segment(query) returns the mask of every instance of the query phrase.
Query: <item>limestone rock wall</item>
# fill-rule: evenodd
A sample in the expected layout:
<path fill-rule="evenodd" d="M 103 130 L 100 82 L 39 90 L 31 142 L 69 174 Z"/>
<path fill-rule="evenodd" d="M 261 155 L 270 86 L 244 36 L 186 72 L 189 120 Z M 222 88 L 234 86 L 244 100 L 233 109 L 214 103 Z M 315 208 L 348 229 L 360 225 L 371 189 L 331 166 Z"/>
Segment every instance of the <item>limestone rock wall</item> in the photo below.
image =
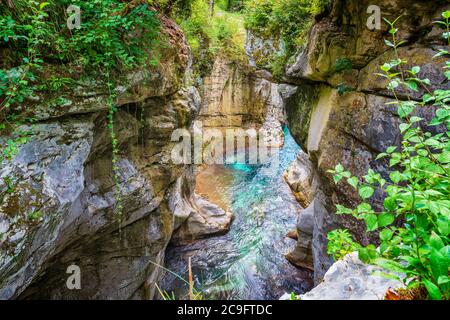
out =
<path fill-rule="evenodd" d="M 105 122 L 106 114 L 101 112 L 55 120 L 35 125 L 32 129 L 33 135 L 11 162 L 3 165 L 0 171 L 0 177 L 13 176 L 17 184 L 12 193 L 2 192 L 2 224 L 6 226 L 7 239 L 21 249 L 2 260 L 0 266 L 0 298 L 47 298 L 100 299 L 149 298 L 153 296 L 154 284 L 161 271 L 155 264 L 163 264 L 164 252 L 174 230 L 174 214 L 168 207 L 166 194 L 170 188 L 185 171 L 185 167 L 170 165 L 170 150 L 173 145 L 170 141 L 171 129 L 185 126 L 190 123 L 178 117 L 180 110 L 191 115 L 199 108 L 196 90 L 182 90 L 174 95 L 165 97 L 163 101 L 151 98 L 140 107 L 128 106 L 120 109 L 115 118 L 115 126 L 119 136 L 120 152 L 118 165 L 120 193 L 120 201 L 116 195 L 116 186 L 113 180 L 109 131 Z M 43 220 L 32 227 L 13 234 L 8 234 L 17 218 L 39 210 Z M 82 290 L 68 290 L 65 284 L 67 278 L 66 269 L 70 264 L 75 264 L 81 268 Z M 159 121 L 159 127 L 150 127 L 151 122 Z M 120 218 L 117 209 L 119 204 L 123 207 Z M 187 103 L 179 105 L 180 99 Z"/>
<path fill-rule="evenodd" d="M 162 18 L 163 31 L 172 45 L 164 48 L 161 60 L 157 66 L 144 66 L 118 79 L 116 89 L 118 110 L 114 118 L 114 128 L 118 140 L 119 152 L 117 165 L 119 193 L 114 182 L 110 130 L 107 125 L 107 97 L 100 83 L 88 83 L 75 89 L 69 97 L 66 105 L 55 109 L 37 106 L 29 109 L 38 121 L 31 126 L 23 126 L 17 130 L 30 132 L 29 141 L 20 147 L 17 154 L 11 161 L 5 160 L 0 167 L 0 299 L 56 298 L 63 299 L 150 299 L 154 297 L 155 284 L 161 276 L 165 251 L 174 231 L 183 220 L 173 211 L 170 202 L 179 180 L 194 174 L 189 166 L 173 165 L 170 154 L 175 142 L 171 142 L 171 133 L 178 128 L 189 129 L 200 108 L 201 98 L 196 88 L 183 85 L 188 71 L 189 49 L 183 35 L 176 25 L 169 20 Z M 76 264 L 81 270 L 81 290 L 69 290 L 66 285 L 68 266 Z M 193 196 L 188 192 L 178 195 L 184 199 Z M 10 136 L 0 136 L 1 142 L 6 142 Z M 51 97 L 38 97 L 42 103 Z"/>
<path fill-rule="evenodd" d="M 211 74 L 206 77 L 202 86 L 203 96 L 203 102 L 198 120 L 203 121 L 203 127 L 228 128 L 244 128 L 250 125 L 262 125 L 267 119 L 269 115 L 279 122 L 284 122 L 284 114 L 280 110 L 280 99 L 278 96 L 278 86 L 274 83 L 262 72 L 258 72 L 254 69 L 231 62 L 223 57 L 219 56 L 215 61 Z"/>
<path fill-rule="evenodd" d="M 401 15 L 398 25 L 400 37 L 408 42 L 399 49 L 400 57 L 408 60 L 408 66 L 421 65 L 420 78 L 429 78 L 436 88 L 450 88 L 442 75 L 443 59 L 432 57 L 445 45 L 441 37 L 442 31 L 433 23 L 448 6 L 447 1 L 393 1 L 387 0 L 365 1 L 351 1 L 335 0 L 327 13 L 318 18 L 309 35 L 309 42 L 296 58 L 295 62 L 286 68 L 285 84 L 278 86 L 285 106 L 290 130 L 300 145 L 308 154 L 312 170 L 299 172 L 299 163 L 294 163 L 287 175 L 294 191 L 305 205 L 309 205 L 301 215 L 313 216 L 313 228 L 309 224 L 310 219 L 300 219 L 298 229 L 310 236 L 310 245 L 307 238 L 299 237 L 298 251 L 291 254 L 298 256 L 300 252 L 308 265 L 312 255 L 316 282 L 319 283 L 333 262 L 326 252 L 326 235 L 331 229 L 342 227 L 351 230 L 357 240 L 365 243 L 378 241 L 375 234 L 366 234 L 361 223 L 351 218 L 335 215 L 335 203 L 356 206 L 360 200 L 353 189 L 345 184 L 335 185 L 327 171 L 339 163 L 361 178 L 369 168 L 373 168 L 384 175 L 388 175 L 388 164 L 383 160 L 375 161 L 377 154 L 384 151 L 388 146 L 400 144 L 401 138 L 398 128 L 399 118 L 394 107 L 387 105 L 393 98 L 385 88 L 386 83 L 374 73 L 379 71 L 379 66 L 393 58 L 393 52 L 384 43 L 384 39 L 390 36 L 385 25 L 379 30 L 369 30 L 366 25 L 369 5 L 379 5 L 383 17 L 392 21 Z M 429 119 L 432 109 L 419 111 L 421 116 Z M 376 194 L 373 204 L 381 207 L 381 194 Z M 351 91 L 340 95 L 338 87 L 344 85 Z M 344 61 L 351 67 L 341 71 L 338 66 Z M 413 94 L 413 99 L 418 99 L 423 92 Z M 404 98 L 406 92 L 402 92 L 399 98 Z M 309 244 L 310 250 L 305 249 Z"/>
<path fill-rule="evenodd" d="M 276 54 L 279 54 L 284 51 L 283 43 L 281 39 L 280 35 L 265 35 L 259 34 L 253 30 L 247 30 L 246 33 L 245 49 L 246 53 L 249 58 L 249 66 L 255 67 L 266 68 L 270 66 L 270 61 L 274 58 Z"/>

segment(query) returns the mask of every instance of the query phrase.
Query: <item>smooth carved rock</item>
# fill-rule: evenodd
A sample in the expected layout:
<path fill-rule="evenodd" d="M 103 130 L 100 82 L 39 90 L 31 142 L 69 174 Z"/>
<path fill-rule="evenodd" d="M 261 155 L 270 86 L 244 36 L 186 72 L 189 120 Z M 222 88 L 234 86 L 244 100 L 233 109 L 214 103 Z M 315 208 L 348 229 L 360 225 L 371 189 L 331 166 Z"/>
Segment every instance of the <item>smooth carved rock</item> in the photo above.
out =
<path fill-rule="evenodd" d="M 244 127 L 252 125 L 260 125 L 267 119 L 272 107 L 278 105 L 277 86 L 268 80 L 258 75 L 254 72 L 246 67 L 230 62 L 225 58 L 219 56 L 215 61 L 211 74 L 205 78 L 205 82 L 203 90 L 204 96 L 199 118 L 203 123 L 205 127 L 216 127 L 220 128 L 235 127 Z M 283 116 L 276 115 L 277 118 L 283 118 Z"/>
<path fill-rule="evenodd" d="M 175 232 L 172 238 L 172 242 L 178 244 L 189 243 L 196 240 L 216 235 L 224 234 L 229 231 L 232 221 L 234 217 L 232 213 L 224 210 L 195 193 L 190 200 L 189 205 L 184 206 L 181 216 L 187 218 Z"/>
<path fill-rule="evenodd" d="M 314 190 L 312 185 L 313 181 L 314 174 L 311 162 L 308 155 L 304 152 L 300 152 L 297 157 L 296 161 L 288 168 L 284 175 L 284 179 L 288 184 L 293 192 L 297 200 L 304 208 L 308 207 L 313 199 L 314 195 Z"/>
<path fill-rule="evenodd" d="M 153 297 L 155 288 L 154 284 L 160 277 L 166 247 L 170 240 L 175 226 L 174 213 L 168 208 L 166 194 L 172 185 L 189 168 L 169 163 L 171 150 L 175 142 L 170 141 L 171 129 L 188 127 L 199 107 L 200 101 L 198 93 L 194 88 L 186 88 L 172 95 L 148 100 L 139 107 L 119 108 L 114 120 L 120 151 L 118 166 L 120 193 L 120 204 L 124 207 L 120 224 L 116 210 L 118 204 L 112 170 L 110 133 L 105 120 L 106 115 L 102 112 L 39 123 L 30 128 L 33 133 L 29 142 L 19 148 L 19 152 L 11 162 L 4 162 L 0 169 L 0 195 L 3 199 L 0 209 L 0 226 L 8 238 L 2 238 L 2 245 L 7 241 L 19 248 L 17 259 L 3 255 L 0 264 L 0 295 L 1 299 L 22 298 L 96 299 L 149 299 Z M 38 211 L 42 214 L 42 220 L 26 229 L 14 231 L 14 217 Z M 75 264 L 81 268 L 81 290 L 68 290 L 65 284 L 68 276 L 66 269 L 70 264 Z M 17 185 L 12 193 L 6 192 L 5 177 L 12 177 Z"/>
<path fill-rule="evenodd" d="M 332 265 L 325 275 L 322 283 L 309 292 L 300 296 L 300 300 L 383 300 L 388 289 L 395 289 L 404 287 L 402 282 L 386 278 L 378 273 L 389 273 L 381 268 L 368 265 L 361 262 L 357 257 L 357 253 L 346 255 L 343 260 L 339 261 Z"/>

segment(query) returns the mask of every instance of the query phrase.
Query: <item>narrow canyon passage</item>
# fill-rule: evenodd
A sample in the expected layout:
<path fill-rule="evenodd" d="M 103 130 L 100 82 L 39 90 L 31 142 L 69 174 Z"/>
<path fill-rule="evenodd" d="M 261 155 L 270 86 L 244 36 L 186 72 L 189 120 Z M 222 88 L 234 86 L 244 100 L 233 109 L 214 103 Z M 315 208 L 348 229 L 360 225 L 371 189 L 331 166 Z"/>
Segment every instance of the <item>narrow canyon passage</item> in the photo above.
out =
<path fill-rule="evenodd" d="M 295 228 L 298 214 L 301 208 L 283 178 L 283 173 L 294 160 L 300 148 L 285 127 L 285 142 L 279 153 L 280 165 L 274 165 L 275 158 L 271 158 L 268 164 L 256 166 L 238 164 L 221 166 L 216 165 L 203 168 L 197 177 L 197 192 L 211 201 L 234 213 L 235 217 L 230 232 L 225 235 L 197 241 L 189 245 L 169 247 L 166 254 L 165 267 L 171 272 L 166 272 L 162 286 L 169 294 L 174 293 L 177 299 L 186 297 L 188 293 L 188 285 L 174 274 L 186 280 L 188 279 L 188 257 L 191 257 L 195 288 L 205 299 L 277 299 L 286 292 L 304 293 L 313 286 L 311 272 L 294 267 L 283 256 L 292 249 L 296 242 L 285 235 Z"/>

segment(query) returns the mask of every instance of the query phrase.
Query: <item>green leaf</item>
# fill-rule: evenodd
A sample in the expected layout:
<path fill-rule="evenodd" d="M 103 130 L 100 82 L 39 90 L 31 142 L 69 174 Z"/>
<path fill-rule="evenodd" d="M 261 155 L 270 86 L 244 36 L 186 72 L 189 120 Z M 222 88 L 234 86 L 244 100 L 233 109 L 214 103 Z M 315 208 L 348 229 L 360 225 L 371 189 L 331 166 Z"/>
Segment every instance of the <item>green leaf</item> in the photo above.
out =
<path fill-rule="evenodd" d="M 404 101 L 400 103 L 398 109 L 398 113 L 401 118 L 405 118 L 406 117 L 412 113 L 415 107 L 415 106 L 414 102 L 410 101 Z"/>
<path fill-rule="evenodd" d="M 370 258 L 369 252 L 368 252 L 367 248 L 363 248 L 358 249 L 358 257 L 361 261 L 365 263 L 369 263 L 371 259 Z"/>
<path fill-rule="evenodd" d="M 384 201 L 384 206 L 387 210 L 392 211 L 396 210 L 397 208 L 397 202 L 395 198 L 393 197 L 386 197 Z"/>
<path fill-rule="evenodd" d="M 428 156 L 428 151 L 425 149 L 420 149 L 416 151 L 418 155 L 424 157 Z"/>
<path fill-rule="evenodd" d="M 378 224 L 380 227 L 384 227 L 389 225 L 393 223 L 395 219 L 393 214 L 389 213 L 381 213 L 378 217 Z"/>
<path fill-rule="evenodd" d="M 340 174 L 336 174 L 333 176 L 333 180 L 335 184 L 339 183 L 342 179 L 344 177 Z"/>
<path fill-rule="evenodd" d="M 358 187 L 359 181 L 357 177 L 352 177 L 347 180 L 348 184 L 352 186 L 353 188 L 357 189 Z"/>
<path fill-rule="evenodd" d="M 447 118 L 450 114 L 450 110 L 442 109 L 438 109 L 436 112 L 436 117 L 437 115 L 438 119 L 443 119 Z"/>
<path fill-rule="evenodd" d="M 373 211 L 371 205 L 367 203 L 361 203 L 357 208 L 357 212 L 361 214 L 362 213 L 371 213 Z"/>
<path fill-rule="evenodd" d="M 437 250 L 440 250 L 445 247 L 444 243 L 440 237 L 433 231 L 431 233 L 430 239 L 430 243 L 431 247 Z"/>
<path fill-rule="evenodd" d="M 383 229 L 380 233 L 380 239 L 383 241 L 388 241 L 392 238 L 393 234 L 393 231 L 392 231 L 388 229 Z"/>
<path fill-rule="evenodd" d="M 412 123 L 416 123 L 421 121 L 424 119 L 416 116 L 414 116 L 410 118 L 410 122 Z"/>
<path fill-rule="evenodd" d="M 423 269 L 423 266 L 420 260 L 417 258 L 409 256 L 400 256 L 399 258 L 402 260 L 406 261 L 409 265 L 421 270 Z"/>
<path fill-rule="evenodd" d="M 42 10 L 47 6 L 50 4 L 47 2 L 42 2 L 39 6 L 40 10 Z"/>
<path fill-rule="evenodd" d="M 395 46 L 393 43 L 386 39 L 384 41 L 387 46 L 394 48 Z"/>
<path fill-rule="evenodd" d="M 376 160 L 382 159 L 383 158 L 387 156 L 389 154 L 385 153 L 380 153 L 376 158 Z"/>
<path fill-rule="evenodd" d="M 425 94 L 422 99 L 424 100 L 422 101 L 426 104 L 429 103 L 433 101 L 435 101 L 435 97 L 429 94 Z"/>
<path fill-rule="evenodd" d="M 391 28 L 389 31 L 389 32 L 391 35 L 395 35 L 398 31 L 398 28 Z"/>
<path fill-rule="evenodd" d="M 387 73 L 388 72 L 391 70 L 391 65 L 386 63 L 384 64 L 380 67 L 381 70 Z"/>
<path fill-rule="evenodd" d="M 360 197 L 363 199 L 367 199 L 373 196 L 374 192 L 374 189 L 372 187 L 368 186 L 364 186 L 360 188 L 359 193 Z"/>
<path fill-rule="evenodd" d="M 446 19 L 450 19 L 450 11 L 446 10 L 448 11 L 444 11 L 442 14 L 442 17 Z"/>
<path fill-rule="evenodd" d="M 377 215 L 376 215 L 372 213 L 368 213 L 364 215 L 364 220 L 366 223 L 367 227 L 367 231 L 373 231 L 377 229 L 378 227 L 378 222 Z"/>
<path fill-rule="evenodd" d="M 411 69 L 411 73 L 415 75 L 417 75 L 420 71 L 421 70 L 420 66 L 415 66 Z"/>
<path fill-rule="evenodd" d="M 346 178 L 350 178 L 351 177 L 351 173 L 347 171 L 343 171 L 345 172 L 342 172 L 342 176 Z"/>
<path fill-rule="evenodd" d="M 393 81 L 392 79 L 388 85 L 388 89 L 394 91 L 400 84 L 399 80 L 398 79 L 394 79 Z"/>
<path fill-rule="evenodd" d="M 377 258 L 373 263 L 389 271 L 391 271 L 397 273 L 404 273 L 405 271 L 405 267 L 401 264 L 397 262 L 383 258 Z"/>
<path fill-rule="evenodd" d="M 442 300 L 442 295 L 439 289 L 435 284 L 430 281 L 426 279 L 424 279 L 423 282 L 428 292 L 431 299 L 436 300 Z"/>
<path fill-rule="evenodd" d="M 438 284 L 441 285 L 446 284 L 450 282 L 450 278 L 447 276 L 440 276 L 438 280 Z"/>

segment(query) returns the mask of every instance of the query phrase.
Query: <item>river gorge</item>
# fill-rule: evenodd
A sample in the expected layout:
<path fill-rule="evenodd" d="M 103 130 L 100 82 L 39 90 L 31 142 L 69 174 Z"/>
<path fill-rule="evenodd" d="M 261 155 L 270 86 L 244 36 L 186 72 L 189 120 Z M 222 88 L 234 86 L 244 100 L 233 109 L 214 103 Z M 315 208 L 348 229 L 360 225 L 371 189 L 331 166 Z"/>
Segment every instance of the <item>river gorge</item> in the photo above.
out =
<path fill-rule="evenodd" d="M 195 59 L 185 34 L 175 20 L 161 13 L 157 15 L 165 44 L 155 49 L 158 60 L 118 75 L 113 87 L 116 110 L 111 111 L 111 96 L 100 81 L 80 79 L 73 90 L 65 94 L 63 107 L 47 107 L 55 96 L 43 93 L 32 97 L 33 108 L 26 111 L 33 123 L 21 125 L 12 133 L 0 133 L 0 143 L 5 147 L 17 132 L 29 132 L 30 137 L 10 160 L 3 159 L 0 168 L 0 299 L 189 299 L 193 289 L 203 299 L 248 300 L 307 299 L 383 299 L 387 289 L 403 287 L 399 281 L 373 276 L 374 269 L 350 254 L 343 261 L 336 261 L 328 254 L 327 233 L 337 228 L 345 228 L 362 244 L 379 244 L 378 235 L 365 232 L 365 224 L 351 217 L 336 214 L 336 204 L 356 207 L 359 203 L 358 193 L 349 185 L 336 185 L 329 170 L 341 164 L 360 178 L 372 167 L 384 177 L 389 177 L 390 163 L 376 156 L 390 146 L 401 146 L 400 118 L 391 103 L 398 98 L 385 89 L 387 83 L 374 75 L 394 52 L 385 46 L 386 30 L 367 29 L 367 6 L 375 4 L 382 8 L 383 16 L 392 19 L 402 15 L 398 26 L 408 43 L 397 50 L 408 62 L 407 66 L 422 65 L 421 76 L 431 80 L 433 89 L 449 89 L 448 81 L 441 72 L 446 62 L 442 57 L 433 58 L 443 47 L 440 30 L 434 22 L 448 5 L 447 1 L 332 0 L 325 11 L 313 18 L 307 39 L 288 61 L 281 74 L 275 77 L 262 64 L 263 58 L 281 49 L 275 36 L 244 29 L 246 61 L 234 61 L 222 53 L 216 53 L 207 69 Z M 263 130 L 268 134 L 263 138 L 278 151 L 263 164 L 237 163 L 213 164 L 173 163 L 172 152 L 180 140 L 173 140 L 173 132 L 179 129 L 196 135 L 196 123 L 221 133 L 228 129 Z M 81 290 L 67 288 L 67 267 L 76 265 L 81 273 Z M 376 191 L 371 202 L 374 208 L 383 208 L 383 193 Z M 24 222 L 30 213 L 39 215 L 37 221 L 29 224 Z M 423 118 L 430 118 L 431 110 L 420 110 Z M 336 66 L 345 59 L 348 68 L 341 69 Z M 212 141 L 202 141 L 201 151 Z M 50 62 L 43 70 L 52 70 Z M 111 144 L 111 126 L 115 136 Z"/>
<path fill-rule="evenodd" d="M 295 159 L 299 149 L 286 127 L 284 144 L 279 155 L 281 162 L 275 166 L 269 163 L 260 166 L 240 164 L 209 167 L 201 171 L 197 177 L 197 185 L 201 186 L 208 185 L 207 189 L 200 187 L 198 193 L 209 199 L 220 196 L 216 201 L 233 213 L 235 217 L 229 232 L 225 235 L 197 241 L 192 244 L 184 246 L 170 246 L 166 253 L 165 267 L 188 280 L 187 260 L 191 256 L 192 264 L 192 271 L 195 276 L 195 287 L 208 299 L 223 299 L 264 300 L 277 299 L 287 292 L 303 293 L 313 286 L 312 271 L 297 269 L 283 257 L 294 248 L 296 242 L 286 236 L 288 232 L 295 229 L 297 217 L 301 208 L 283 177 L 284 172 Z M 175 292 L 175 296 L 186 296 L 188 288 L 185 282 L 169 274 L 165 288 L 167 292 Z"/>

